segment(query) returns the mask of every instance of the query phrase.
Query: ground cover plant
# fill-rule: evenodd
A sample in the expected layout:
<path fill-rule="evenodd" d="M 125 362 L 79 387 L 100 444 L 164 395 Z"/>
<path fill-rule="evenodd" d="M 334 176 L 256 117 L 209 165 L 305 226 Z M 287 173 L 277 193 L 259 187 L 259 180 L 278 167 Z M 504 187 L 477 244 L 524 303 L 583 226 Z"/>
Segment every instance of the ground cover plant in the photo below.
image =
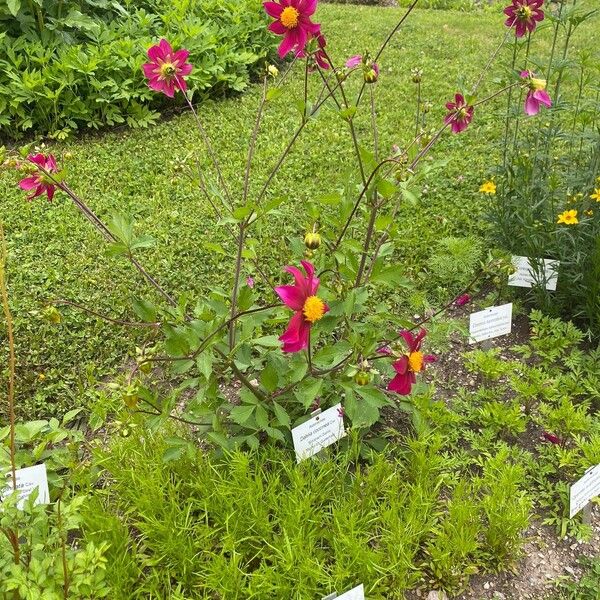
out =
<path fill-rule="evenodd" d="M 243 91 L 257 72 L 258 66 L 273 50 L 271 39 L 265 33 L 265 19 L 258 0 L 171 2 L 158 0 L 119 3 L 103 1 L 56 1 L 22 2 L 18 0 L 0 2 L 0 22 L 3 26 L 0 40 L 0 139 L 13 139 L 33 134 L 48 134 L 60 140 L 76 130 L 126 124 L 131 127 L 147 127 L 158 119 L 161 102 L 146 86 L 140 67 L 144 50 L 157 36 L 168 35 L 180 43 L 185 42 L 197 66 L 189 81 L 197 100 Z"/>
<path fill-rule="evenodd" d="M 15 425 L 17 355 L 3 259 L 0 285 L 8 336 L 10 425 L 0 433 L 7 443 L 2 459 L 16 487 L 15 468 L 41 460 L 48 462 L 55 519 L 30 501 L 23 512 L 8 502 L 2 513 L 4 592 L 19 595 L 51 588 L 56 596 L 101 597 L 112 593 L 156 597 L 257 597 L 317 595 L 354 584 L 345 559 L 350 555 L 373 597 L 399 597 L 416 585 L 460 592 L 474 573 L 509 568 L 518 556 L 533 506 L 563 535 L 589 536 L 589 527 L 565 516 L 567 483 L 597 461 L 597 351 L 582 349 L 584 333 L 569 324 L 533 313 L 531 342 L 512 348 L 519 361 L 476 350 L 464 357 L 468 371 L 481 378 L 482 388 L 457 391 L 460 372 L 441 402 L 423 382 L 425 367 L 444 356 L 425 354 L 432 338 L 442 344 L 452 324 L 438 321 L 441 314 L 469 306 L 476 294 L 488 306 L 490 286 L 501 282 L 511 268 L 503 257 L 483 251 L 481 241 L 448 235 L 434 245 L 430 274 L 414 275 L 423 257 L 401 263 L 410 250 L 404 224 L 448 162 L 427 154 L 445 134 L 456 140 L 472 131 L 486 102 L 523 88 L 526 114 L 553 103 L 533 73 L 510 70 L 479 99 L 474 95 L 510 37 L 523 38 L 536 30 L 544 14 L 537 0 L 524 13 L 515 2 L 505 10 L 507 33 L 483 69 L 447 96 L 436 127 L 431 105 L 422 101 L 423 73 L 419 66 L 408 71 L 415 101 L 407 134 L 394 129 L 395 144 L 382 145 L 378 91 L 385 74 L 385 50 L 412 10 L 411 6 L 380 47 L 336 61 L 329 54 L 332 45 L 313 20 L 316 1 L 266 4 L 273 33 L 281 36 L 280 58 L 292 52 L 292 62 L 264 67 L 259 106 L 246 160 L 224 166 L 187 91 L 186 79 L 194 69 L 187 52 L 162 39 L 149 48 L 143 71 L 153 91 L 186 100 L 205 150 L 197 162 L 194 149 L 172 169 L 198 189 L 189 196 L 202 198 L 214 213 L 215 235 L 201 244 L 211 262 L 205 265 L 208 292 L 200 295 L 182 278 L 183 293 L 174 291 L 148 266 L 147 253 L 161 244 L 124 211 L 102 215 L 74 186 L 61 158 L 44 148 L 22 148 L 21 159 L 10 153 L 7 164 L 20 168 L 19 185 L 34 203 L 47 197 L 52 211 L 61 201 L 88 221 L 108 244 L 109 259 L 101 260 L 112 282 L 120 262 L 132 270 L 123 280 L 133 289 L 133 316 L 126 318 L 91 304 L 62 299 L 46 305 L 42 312 L 49 325 L 62 323 L 61 306 L 136 332 L 128 340 L 141 342 L 122 376 L 93 390 L 91 429 L 105 428 L 105 436 L 91 441 L 73 427 L 79 408 L 57 419 Z M 343 168 L 321 182 L 296 211 L 303 226 L 279 241 L 274 235 L 293 192 L 281 195 L 277 175 L 300 137 L 323 118 L 333 122 L 332 132 L 350 131 Z M 290 429 L 315 409 L 334 407 L 342 397 L 338 417 L 349 435 L 327 457 L 295 466 L 290 453 Z M 256 172 L 262 120 L 285 94 L 282 83 L 299 73 L 301 82 L 283 108 L 293 131 L 281 136 L 274 168 Z M 228 260 L 233 267 L 215 284 L 211 268 Z M 176 258 L 197 276 L 196 257 L 188 252 Z M 320 180 L 327 155 L 314 164 L 314 178 Z M 82 536 L 81 546 L 69 543 L 69 530 Z M 22 531 L 33 532 L 29 545 L 20 543 Z M 430 338 L 422 326 L 438 325 Z M 307 175 L 303 156 L 297 172 Z M 410 316 L 415 304 L 424 315 Z M 414 228 L 415 242 L 425 228 Z"/>

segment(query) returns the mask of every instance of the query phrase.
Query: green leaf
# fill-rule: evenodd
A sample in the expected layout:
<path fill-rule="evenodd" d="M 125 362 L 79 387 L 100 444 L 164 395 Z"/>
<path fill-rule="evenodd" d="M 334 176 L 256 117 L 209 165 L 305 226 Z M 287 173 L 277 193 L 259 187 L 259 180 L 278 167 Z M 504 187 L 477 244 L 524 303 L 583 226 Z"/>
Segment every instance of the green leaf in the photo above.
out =
<path fill-rule="evenodd" d="M 151 323 L 156 322 L 157 318 L 157 308 L 151 303 L 145 300 L 139 300 L 135 299 L 132 304 L 132 307 L 135 313 L 142 321 Z"/>
<path fill-rule="evenodd" d="M 380 390 L 371 386 L 363 386 L 361 387 L 357 387 L 355 391 L 359 395 L 370 405 L 377 408 L 387 405 L 395 406 L 393 402 Z"/>
<path fill-rule="evenodd" d="M 244 405 L 240 406 L 236 406 L 231 409 L 230 415 L 230 419 L 236 423 L 240 425 L 244 425 L 252 416 L 255 410 L 256 406 L 254 405 Z"/>
<path fill-rule="evenodd" d="M 280 425 L 289 428 L 291 424 L 291 419 L 289 415 L 285 409 L 280 405 L 276 402 L 273 402 L 273 407 L 276 418 Z"/>
<path fill-rule="evenodd" d="M 254 341 L 255 345 L 261 346 L 267 348 L 277 348 L 281 346 L 281 342 L 279 340 L 277 336 L 271 335 L 273 336 L 265 336 L 257 338 Z"/>
<path fill-rule="evenodd" d="M 156 245 L 156 240 L 152 237 L 148 235 L 143 235 L 133 240 L 130 245 L 130 249 L 132 250 L 146 248 L 150 248 Z"/>
<path fill-rule="evenodd" d="M 238 221 L 242 221 L 251 214 L 254 208 L 252 204 L 247 204 L 246 206 L 242 206 L 235 209 L 232 213 L 233 218 Z"/>
<path fill-rule="evenodd" d="M 334 206 L 340 204 L 342 201 L 342 196 L 338 193 L 330 193 L 322 196 L 318 196 L 315 200 L 319 203 Z"/>
<path fill-rule="evenodd" d="M 395 195 L 398 191 L 398 187 L 390 181 L 384 179 L 380 179 L 377 183 L 377 190 L 383 198 L 387 199 Z"/>
<path fill-rule="evenodd" d="M 7 0 L 7 5 L 10 13 L 11 13 L 13 17 L 16 17 L 20 9 L 21 5 L 21 0 Z"/>
<path fill-rule="evenodd" d="M 341 118 L 347 121 L 350 121 L 355 115 L 357 111 L 357 107 L 355 106 L 350 106 L 349 108 L 343 109 L 339 111 L 339 114 Z"/>
<path fill-rule="evenodd" d="M 62 425 L 64 426 L 71 422 L 83 409 L 84 408 L 79 408 L 68 411 L 65 415 L 64 414 L 62 421 Z"/>
<path fill-rule="evenodd" d="M 226 253 L 222 246 L 219 244 L 214 243 L 210 242 L 203 242 L 203 247 L 213 253 L 215 253 L 225 255 Z"/>
<path fill-rule="evenodd" d="M 281 96 L 283 92 L 280 88 L 275 88 L 275 87 L 268 90 L 266 96 L 266 101 L 271 101 L 275 100 Z"/>
<path fill-rule="evenodd" d="M 256 408 L 255 418 L 256 422 L 260 429 L 265 430 L 269 425 L 269 419 L 268 414 L 264 407 L 259 404 Z"/>
<path fill-rule="evenodd" d="M 267 364 L 260 374 L 259 379 L 262 386 L 269 392 L 271 392 L 277 389 L 279 377 L 276 368 L 271 364 Z"/>
<path fill-rule="evenodd" d="M 309 408 L 321 390 L 324 381 L 321 379 L 308 378 L 301 383 L 296 389 L 294 393 L 299 402 L 303 405 L 305 409 Z"/>
<path fill-rule="evenodd" d="M 196 358 L 196 364 L 199 372 L 204 376 L 207 381 L 209 380 L 212 373 L 212 369 L 214 358 L 211 348 L 207 348 Z"/>
<path fill-rule="evenodd" d="M 354 393 L 350 390 L 346 389 L 346 398 L 344 402 L 344 407 L 346 414 L 351 421 L 354 427 L 370 427 L 376 423 L 380 417 L 379 409 L 375 406 L 363 399 L 357 399 Z"/>

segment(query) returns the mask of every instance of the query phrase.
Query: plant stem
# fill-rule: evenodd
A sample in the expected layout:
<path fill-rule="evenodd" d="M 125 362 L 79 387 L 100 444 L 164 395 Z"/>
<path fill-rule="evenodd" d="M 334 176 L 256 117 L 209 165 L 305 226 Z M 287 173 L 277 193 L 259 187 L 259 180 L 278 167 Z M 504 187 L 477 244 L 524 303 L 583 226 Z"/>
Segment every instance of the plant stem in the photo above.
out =
<path fill-rule="evenodd" d="M 158 328 L 161 324 L 158 322 L 148 323 L 124 321 L 112 318 L 88 308 L 80 304 L 64 299 L 59 299 L 48 303 L 51 305 L 58 306 L 69 306 L 81 310 L 102 320 L 118 325 L 128 327 L 145 327 Z"/>
<path fill-rule="evenodd" d="M 7 285 L 6 268 L 8 257 L 3 225 L 0 221 L 0 292 L 6 325 L 9 353 L 8 403 L 10 434 L 9 448 L 11 469 L 13 484 L 13 490 L 17 489 L 15 454 L 15 373 L 16 357 L 14 339 L 13 320 L 9 305 Z"/>
<path fill-rule="evenodd" d="M 215 347 L 215 351 L 228 363 L 239 382 L 246 387 L 258 400 L 262 401 L 266 400 L 266 396 L 259 389 L 252 385 L 245 375 L 241 372 L 235 364 L 235 361 L 222 352 L 219 348 Z"/>
<path fill-rule="evenodd" d="M 57 526 L 61 541 L 61 556 L 63 572 L 63 595 L 66 600 L 68 597 L 70 584 L 66 552 L 66 537 L 62 531 L 62 525 L 61 504 L 62 492 L 57 501 Z"/>
<path fill-rule="evenodd" d="M 235 266 L 234 281 L 231 299 L 231 316 L 229 328 L 229 348 L 231 352 L 235 344 L 235 321 L 233 318 L 236 313 L 239 285 L 243 260 L 242 256 L 245 238 L 245 222 L 241 222 L 239 226 L 237 245 L 236 263 Z"/>
<path fill-rule="evenodd" d="M 264 108 L 266 102 L 267 84 L 267 77 L 265 77 L 263 83 L 263 91 L 257 114 L 255 125 L 251 135 L 248 153 L 244 178 L 243 193 L 243 203 L 246 204 L 248 196 L 251 166 L 261 121 Z"/>
<path fill-rule="evenodd" d="M 504 141 L 503 164 L 503 168 L 506 169 L 508 148 L 508 141 L 510 122 L 510 114 L 512 103 L 512 88 L 510 88 L 509 93 L 507 100 L 506 116 L 505 123 Z M 517 53 L 518 47 L 518 40 L 515 35 L 513 51 L 513 55 L 511 67 L 511 76 L 513 75 L 516 62 Z"/>

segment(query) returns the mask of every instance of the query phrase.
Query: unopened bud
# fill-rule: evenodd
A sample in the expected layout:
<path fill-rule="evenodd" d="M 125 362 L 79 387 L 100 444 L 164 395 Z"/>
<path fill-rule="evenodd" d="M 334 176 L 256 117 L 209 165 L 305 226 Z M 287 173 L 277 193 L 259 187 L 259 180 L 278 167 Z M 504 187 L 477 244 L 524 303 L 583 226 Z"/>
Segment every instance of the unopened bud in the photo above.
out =
<path fill-rule="evenodd" d="M 370 383 L 371 379 L 370 373 L 366 371 L 362 370 L 358 372 L 355 374 L 354 379 L 357 385 L 362 386 L 368 385 Z"/>
<path fill-rule="evenodd" d="M 305 235 L 304 240 L 305 246 L 310 250 L 315 250 L 319 248 L 321 244 L 321 237 L 319 233 L 310 232 Z"/>

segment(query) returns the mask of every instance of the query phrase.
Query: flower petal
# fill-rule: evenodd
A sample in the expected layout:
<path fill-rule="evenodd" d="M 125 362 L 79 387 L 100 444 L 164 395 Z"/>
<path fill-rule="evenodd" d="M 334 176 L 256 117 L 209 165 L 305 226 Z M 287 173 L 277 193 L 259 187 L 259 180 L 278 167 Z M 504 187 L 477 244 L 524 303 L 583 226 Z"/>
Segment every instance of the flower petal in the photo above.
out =
<path fill-rule="evenodd" d="M 302 289 L 297 286 L 287 285 L 275 287 L 275 291 L 281 299 L 285 305 L 295 311 L 302 311 L 307 296 L 304 294 Z"/>
<path fill-rule="evenodd" d="M 275 19 L 279 19 L 283 11 L 284 7 L 278 3 L 269 1 L 270 2 L 263 2 L 263 6 L 267 14 Z"/>

